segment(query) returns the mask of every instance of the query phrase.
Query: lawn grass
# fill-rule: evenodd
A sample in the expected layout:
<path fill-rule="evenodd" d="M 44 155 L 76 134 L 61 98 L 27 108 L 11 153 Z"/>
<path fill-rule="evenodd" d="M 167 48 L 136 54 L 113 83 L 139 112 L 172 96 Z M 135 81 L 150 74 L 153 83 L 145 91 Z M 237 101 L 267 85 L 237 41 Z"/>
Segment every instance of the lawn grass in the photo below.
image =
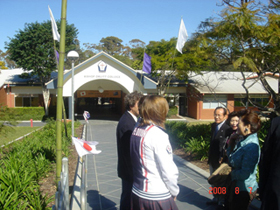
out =
<path fill-rule="evenodd" d="M 16 139 L 29 133 L 39 128 L 40 127 L 5 127 L 5 128 L 0 134 L 0 146 L 5 144 Z"/>

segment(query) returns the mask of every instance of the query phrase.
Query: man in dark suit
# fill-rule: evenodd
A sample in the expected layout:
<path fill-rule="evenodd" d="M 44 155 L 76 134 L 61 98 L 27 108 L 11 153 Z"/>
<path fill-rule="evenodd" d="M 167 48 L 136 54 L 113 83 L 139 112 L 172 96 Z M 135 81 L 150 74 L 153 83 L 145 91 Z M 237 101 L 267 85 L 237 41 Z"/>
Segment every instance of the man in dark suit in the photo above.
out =
<path fill-rule="evenodd" d="M 223 107 L 217 107 L 214 112 L 214 118 L 215 122 L 211 125 L 211 139 L 209 151 L 208 161 L 210 172 L 210 176 L 220 165 L 220 160 L 224 144 L 226 140 L 226 137 L 229 136 L 230 128 L 230 126 L 226 123 L 227 115 L 227 110 Z M 214 195 L 214 199 L 211 201 L 206 203 L 209 205 L 214 204 L 218 204 L 219 198 L 218 200 L 219 195 Z M 222 201 L 221 204 L 222 206 Z"/>
<path fill-rule="evenodd" d="M 142 95 L 135 90 L 133 93 L 126 95 L 124 99 L 126 106 L 126 110 L 120 119 L 117 128 L 116 132 L 117 140 L 118 164 L 118 175 L 122 180 L 122 191 L 120 203 L 120 210 L 126 210 L 130 209 L 130 201 L 131 203 L 130 197 L 132 189 L 133 179 L 132 167 L 131 163 L 130 154 L 130 138 L 137 120 L 139 113 L 138 107 L 138 103 Z"/>
<path fill-rule="evenodd" d="M 270 129 L 265 140 L 262 148 L 261 159 L 259 166 L 259 192 L 262 203 L 261 210 L 269 210 L 271 209 L 276 210 L 280 210 L 280 151 L 280 117 L 277 117 L 272 120 Z"/>

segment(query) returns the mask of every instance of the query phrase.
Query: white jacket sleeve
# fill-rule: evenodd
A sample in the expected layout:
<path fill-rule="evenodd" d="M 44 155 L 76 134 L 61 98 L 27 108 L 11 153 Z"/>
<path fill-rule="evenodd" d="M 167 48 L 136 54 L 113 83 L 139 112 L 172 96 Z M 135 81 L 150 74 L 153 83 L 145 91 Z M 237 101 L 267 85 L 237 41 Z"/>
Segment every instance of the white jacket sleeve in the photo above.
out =
<path fill-rule="evenodd" d="M 172 196 L 177 196 L 179 193 L 179 188 L 177 184 L 178 176 L 178 169 L 173 160 L 172 148 L 170 144 L 168 135 L 166 133 L 162 132 L 154 141 L 154 145 L 155 159 L 158 166 L 163 180 L 167 188 L 170 192 Z"/>

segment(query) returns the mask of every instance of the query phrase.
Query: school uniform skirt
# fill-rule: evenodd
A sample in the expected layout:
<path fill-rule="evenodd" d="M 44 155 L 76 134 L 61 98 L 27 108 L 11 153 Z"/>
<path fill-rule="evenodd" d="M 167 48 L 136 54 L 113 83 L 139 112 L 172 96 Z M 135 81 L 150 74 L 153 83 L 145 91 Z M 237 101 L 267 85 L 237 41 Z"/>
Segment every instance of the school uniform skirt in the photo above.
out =
<path fill-rule="evenodd" d="M 133 193 L 131 195 L 131 210 L 178 210 L 178 208 L 176 205 L 173 197 L 163 200 L 150 200 L 144 199 L 139 197 Z"/>

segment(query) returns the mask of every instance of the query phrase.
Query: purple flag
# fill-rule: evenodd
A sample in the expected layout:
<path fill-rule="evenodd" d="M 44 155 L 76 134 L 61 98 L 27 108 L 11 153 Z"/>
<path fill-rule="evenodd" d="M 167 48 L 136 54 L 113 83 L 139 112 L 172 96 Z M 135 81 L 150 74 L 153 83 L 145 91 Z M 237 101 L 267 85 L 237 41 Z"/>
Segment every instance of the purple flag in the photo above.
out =
<path fill-rule="evenodd" d="M 151 58 L 148 54 L 144 53 L 143 70 L 142 68 L 142 70 L 147 73 L 150 74 L 151 72 L 152 67 L 151 64 Z"/>
<path fill-rule="evenodd" d="M 58 51 L 54 50 L 56 51 L 56 55 L 57 63 L 59 63 L 59 55 Z"/>

